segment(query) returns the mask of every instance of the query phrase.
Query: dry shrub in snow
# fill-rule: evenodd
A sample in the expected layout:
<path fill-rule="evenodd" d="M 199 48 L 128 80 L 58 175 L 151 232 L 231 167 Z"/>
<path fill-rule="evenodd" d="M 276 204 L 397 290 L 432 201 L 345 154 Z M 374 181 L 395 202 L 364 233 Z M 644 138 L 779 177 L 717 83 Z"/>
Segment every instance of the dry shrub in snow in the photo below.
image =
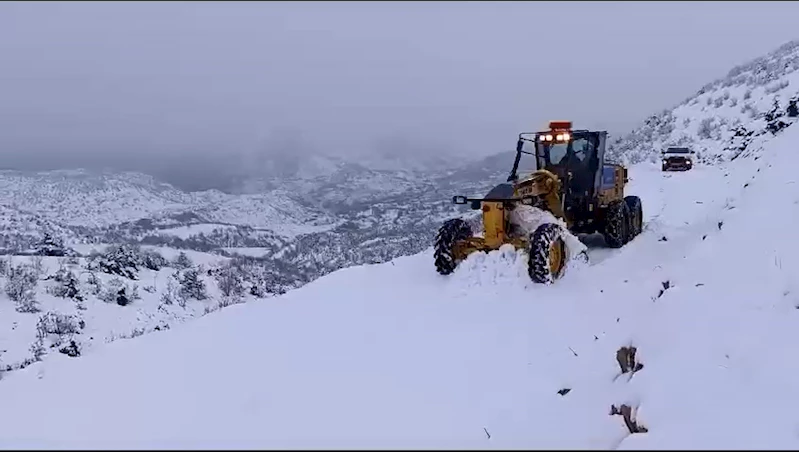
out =
<path fill-rule="evenodd" d="M 215 277 L 220 291 L 227 297 L 241 298 L 245 293 L 258 298 L 263 298 L 275 294 L 286 292 L 280 283 L 279 278 L 272 269 L 253 259 L 235 258 L 209 272 Z"/>
<path fill-rule="evenodd" d="M 62 298 L 66 298 L 78 300 L 82 300 L 79 290 L 79 281 L 72 271 L 70 271 L 63 267 L 61 267 L 54 275 L 47 278 L 56 282 L 57 284 L 48 288 L 48 292 L 54 296 Z"/>
<path fill-rule="evenodd" d="M 701 138 L 705 139 L 709 139 L 712 137 L 712 133 L 714 129 L 714 117 L 708 117 L 703 119 L 702 119 L 700 123 L 697 131 L 697 135 Z"/>
<path fill-rule="evenodd" d="M 37 332 L 36 339 L 30 348 L 30 350 L 35 360 L 40 360 L 47 350 L 46 343 L 49 342 L 51 348 L 59 347 L 66 343 L 67 345 L 58 351 L 71 356 L 80 356 L 80 346 L 78 342 L 74 340 L 74 336 L 80 333 L 85 326 L 85 322 L 76 316 L 50 311 L 40 316 L 36 326 Z"/>
<path fill-rule="evenodd" d="M 244 291 L 243 271 L 236 261 L 229 261 L 218 269 L 215 276 L 220 291 L 227 297 L 239 297 L 243 295 Z"/>
<path fill-rule="evenodd" d="M 10 267 L 7 277 L 7 281 L 5 287 L 5 292 L 8 297 L 17 303 L 16 311 L 26 313 L 39 312 L 38 303 L 35 298 L 35 291 L 38 281 L 38 273 L 34 267 L 23 264 Z"/>
<path fill-rule="evenodd" d="M 162 304 L 167 305 L 172 305 L 176 303 L 180 305 L 181 307 L 185 306 L 185 300 L 180 293 L 178 279 L 179 275 L 175 273 L 168 278 L 166 289 L 162 292 L 160 300 Z"/>
<path fill-rule="evenodd" d="M 85 327 L 85 323 L 79 318 L 73 315 L 69 315 L 53 311 L 49 311 L 41 315 L 37 323 L 37 331 L 40 331 L 44 334 L 52 334 L 62 336 L 72 334 L 77 334 Z"/>
<path fill-rule="evenodd" d="M 87 283 L 90 288 L 90 292 L 94 295 L 99 297 L 102 291 L 102 284 L 100 280 L 94 272 L 90 272 L 87 279 Z"/>
<path fill-rule="evenodd" d="M 43 261 L 43 256 L 32 256 L 31 259 L 31 263 L 30 265 L 34 270 L 36 274 L 37 278 L 44 274 L 45 271 Z"/>
<path fill-rule="evenodd" d="M 11 266 L 10 257 L 3 257 L 5 258 L 0 258 L 0 276 L 4 277 L 8 275 Z"/>

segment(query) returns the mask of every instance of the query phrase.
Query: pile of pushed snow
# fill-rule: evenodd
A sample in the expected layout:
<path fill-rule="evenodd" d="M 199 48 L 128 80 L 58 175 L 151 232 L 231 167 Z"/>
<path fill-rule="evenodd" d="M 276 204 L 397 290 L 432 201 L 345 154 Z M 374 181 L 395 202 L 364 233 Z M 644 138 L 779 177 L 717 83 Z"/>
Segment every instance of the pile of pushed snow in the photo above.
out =
<path fill-rule="evenodd" d="M 382 264 L 343 269 L 277 298 L 232 307 L 175 328 L 128 341 L 117 341 L 78 359 L 55 357 L 10 375 L 0 383 L 0 400 L 15 409 L 0 412 L 0 440 L 8 447 L 195 448 L 798 448 L 794 402 L 799 395 L 792 350 L 799 341 L 799 292 L 794 276 L 799 268 L 794 230 L 799 216 L 799 186 L 796 182 L 798 127 L 769 142 L 758 159 L 740 159 L 718 168 L 699 167 L 687 173 L 661 174 L 656 167 L 639 165 L 631 170 L 631 193 L 642 197 L 646 224 L 642 234 L 595 265 L 571 271 L 553 286 L 533 285 L 526 276 L 523 253 L 504 250 L 470 257 L 454 274 L 444 278 L 433 271 L 431 251 Z"/>

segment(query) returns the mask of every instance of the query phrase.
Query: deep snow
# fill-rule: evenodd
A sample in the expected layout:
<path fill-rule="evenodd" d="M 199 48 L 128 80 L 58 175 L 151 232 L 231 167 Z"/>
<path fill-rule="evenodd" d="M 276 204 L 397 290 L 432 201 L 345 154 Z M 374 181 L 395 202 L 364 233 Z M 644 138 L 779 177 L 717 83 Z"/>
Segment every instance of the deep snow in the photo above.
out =
<path fill-rule="evenodd" d="M 82 354 L 91 353 L 93 347 L 119 339 L 134 337 L 158 329 L 169 328 L 178 323 L 204 315 L 233 302 L 222 295 L 214 278 L 201 271 L 221 266 L 227 262 L 229 258 L 193 251 L 183 251 L 199 271 L 199 278 L 205 283 L 208 298 L 204 300 L 188 300 L 184 307 L 177 302 L 165 304 L 161 297 L 170 291 L 170 283 L 177 284 L 172 278 L 177 268 L 165 267 L 158 271 L 140 268 L 137 281 L 87 269 L 87 260 L 83 258 L 70 259 L 53 257 L 40 257 L 41 271 L 35 291 L 39 312 L 20 312 L 16 310 L 17 303 L 9 299 L 4 289 L 0 290 L 0 381 L 6 375 L 4 371 L 26 365 L 33 358 L 31 347 L 37 338 L 37 324 L 42 317 L 51 315 L 70 316 L 76 321 L 82 321 L 84 326 L 77 335 L 70 334 L 49 336 L 45 342 L 46 360 L 57 354 L 60 347 L 49 347 L 54 344 L 66 345 L 73 339 L 78 343 Z M 78 281 L 76 285 L 82 298 L 79 304 L 76 300 L 56 296 L 48 290 L 60 285 L 51 279 L 60 267 L 72 272 Z M 129 295 L 134 290 L 140 297 L 124 307 L 114 302 L 102 301 L 103 293 L 112 290 L 114 279 L 125 286 Z M 158 252 L 171 262 L 182 250 L 159 247 L 144 247 Z M 13 256 L 7 259 L 11 265 L 32 264 L 38 257 Z M 81 252 L 101 251 L 108 245 L 75 245 Z M 94 293 L 89 282 L 93 273 L 100 285 L 100 293 Z M 2 289 L 10 282 L 4 276 Z"/>
<path fill-rule="evenodd" d="M 0 442 L 4 447 L 177 448 L 368 448 L 799 448 L 799 387 L 794 349 L 799 342 L 799 295 L 795 230 L 799 214 L 799 185 L 797 181 L 799 129 L 793 127 L 767 145 L 758 159 L 741 159 L 716 167 L 698 167 L 691 172 L 662 174 L 657 166 L 633 166 L 629 191 L 642 197 L 645 217 L 644 233 L 620 250 L 592 250 L 592 265 L 575 267 L 553 286 L 534 285 L 526 276 L 524 255 L 508 249 L 471 256 L 452 276 L 435 274 L 431 251 L 381 264 L 342 269 L 279 297 L 231 307 L 165 331 L 101 346 L 77 360 L 58 355 L 10 375 L 0 383 Z M 620 416 L 609 415 L 612 404 L 638 406 L 638 420 L 649 432 L 630 435 Z M 636 347 L 643 370 L 621 377 L 615 351 L 630 344 Z"/>

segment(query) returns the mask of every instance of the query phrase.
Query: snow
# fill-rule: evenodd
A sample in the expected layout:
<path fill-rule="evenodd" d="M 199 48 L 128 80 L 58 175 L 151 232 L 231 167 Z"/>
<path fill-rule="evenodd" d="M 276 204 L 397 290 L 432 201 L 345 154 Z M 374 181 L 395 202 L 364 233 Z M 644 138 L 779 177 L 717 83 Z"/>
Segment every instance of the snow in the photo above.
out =
<path fill-rule="evenodd" d="M 279 297 L 237 305 L 163 331 L 98 347 L 76 360 L 59 354 L 6 376 L 0 385 L 0 401 L 14 409 L 0 412 L 0 440 L 7 448 L 483 448 L 623 448 L 799 448 L 799 419 L 794 406 L 799 394 L 793 348 L 799 341 L 799 288 L 795 279 L 799 265 L 794 229 L 799 219 L 799 186 L 797 180 L 799 129 L 792 128 L 768 143 L 757 159 L 741 159 L 716 167 L 698 166 L 689 172 L 665 174 L 648 162 L 631 167 L 629 193 L 642 197 L 645 221 L 644 232 L 622 249 L 591 255 L 591 265 L 576 268 L 552 286 L 533 285 L 526 274 L 524 253 L 507 249 L 471 256 L 448 278 L 434 273 L 431 250 L 387 263 L 342 269 Z M 638 407 L 638 420 L 649 432 L 629 434 L 621 417 L 609 415 L 612 404 Z M 643 369 L 620 377 L 615 351 L 633 345 Z"/>
<path fill-rule="evenodd" d="M 260 247 L 227 247 L 225 248 L 221 248 L 225 251 L 234 254 L 251 257 L 261 257 L 272 251 L 268 248 Z"/>
<path fill-rule="evenodd" d="M 158 233 L 164 235 L 172 235 L 184 239 L 201 234 L 210 234 L 219 229 L 231 229 L 236 227 L 234 226 L 219 224 L 215 224 L 204 223 L 200 224 L 195 224 L 172 228 L 158 230 Z"/>

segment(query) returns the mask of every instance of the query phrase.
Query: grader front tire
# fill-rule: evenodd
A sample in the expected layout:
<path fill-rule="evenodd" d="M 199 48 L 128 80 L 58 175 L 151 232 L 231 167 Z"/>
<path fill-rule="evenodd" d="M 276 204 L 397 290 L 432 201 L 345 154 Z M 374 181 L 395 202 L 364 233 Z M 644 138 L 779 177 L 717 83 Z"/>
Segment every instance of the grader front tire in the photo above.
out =
<path fill-rule="evenodd" d="M 530 277 L 534 282 L 544 284 L 550 284 L 562 276 L 566 261 L 566 246 L 562 236 L 563 232 L 562 228 L 556 224 L 549 223 L 539 226 L 530 237 L 528 253 L 528 272 Z"/>
<path fill-rule="evenodd" d="M 472 230 L 468 223 L 461 219 L 456 218 L 448 220 L 440 227 L 435 241 L 434 248 L 435 266 L 438 273 L 442 275 L 448 275 L 455 271 L 458 264 L 453 253 L 453 245 L 457 242 L 468 238 L 472 236 Z"/>

